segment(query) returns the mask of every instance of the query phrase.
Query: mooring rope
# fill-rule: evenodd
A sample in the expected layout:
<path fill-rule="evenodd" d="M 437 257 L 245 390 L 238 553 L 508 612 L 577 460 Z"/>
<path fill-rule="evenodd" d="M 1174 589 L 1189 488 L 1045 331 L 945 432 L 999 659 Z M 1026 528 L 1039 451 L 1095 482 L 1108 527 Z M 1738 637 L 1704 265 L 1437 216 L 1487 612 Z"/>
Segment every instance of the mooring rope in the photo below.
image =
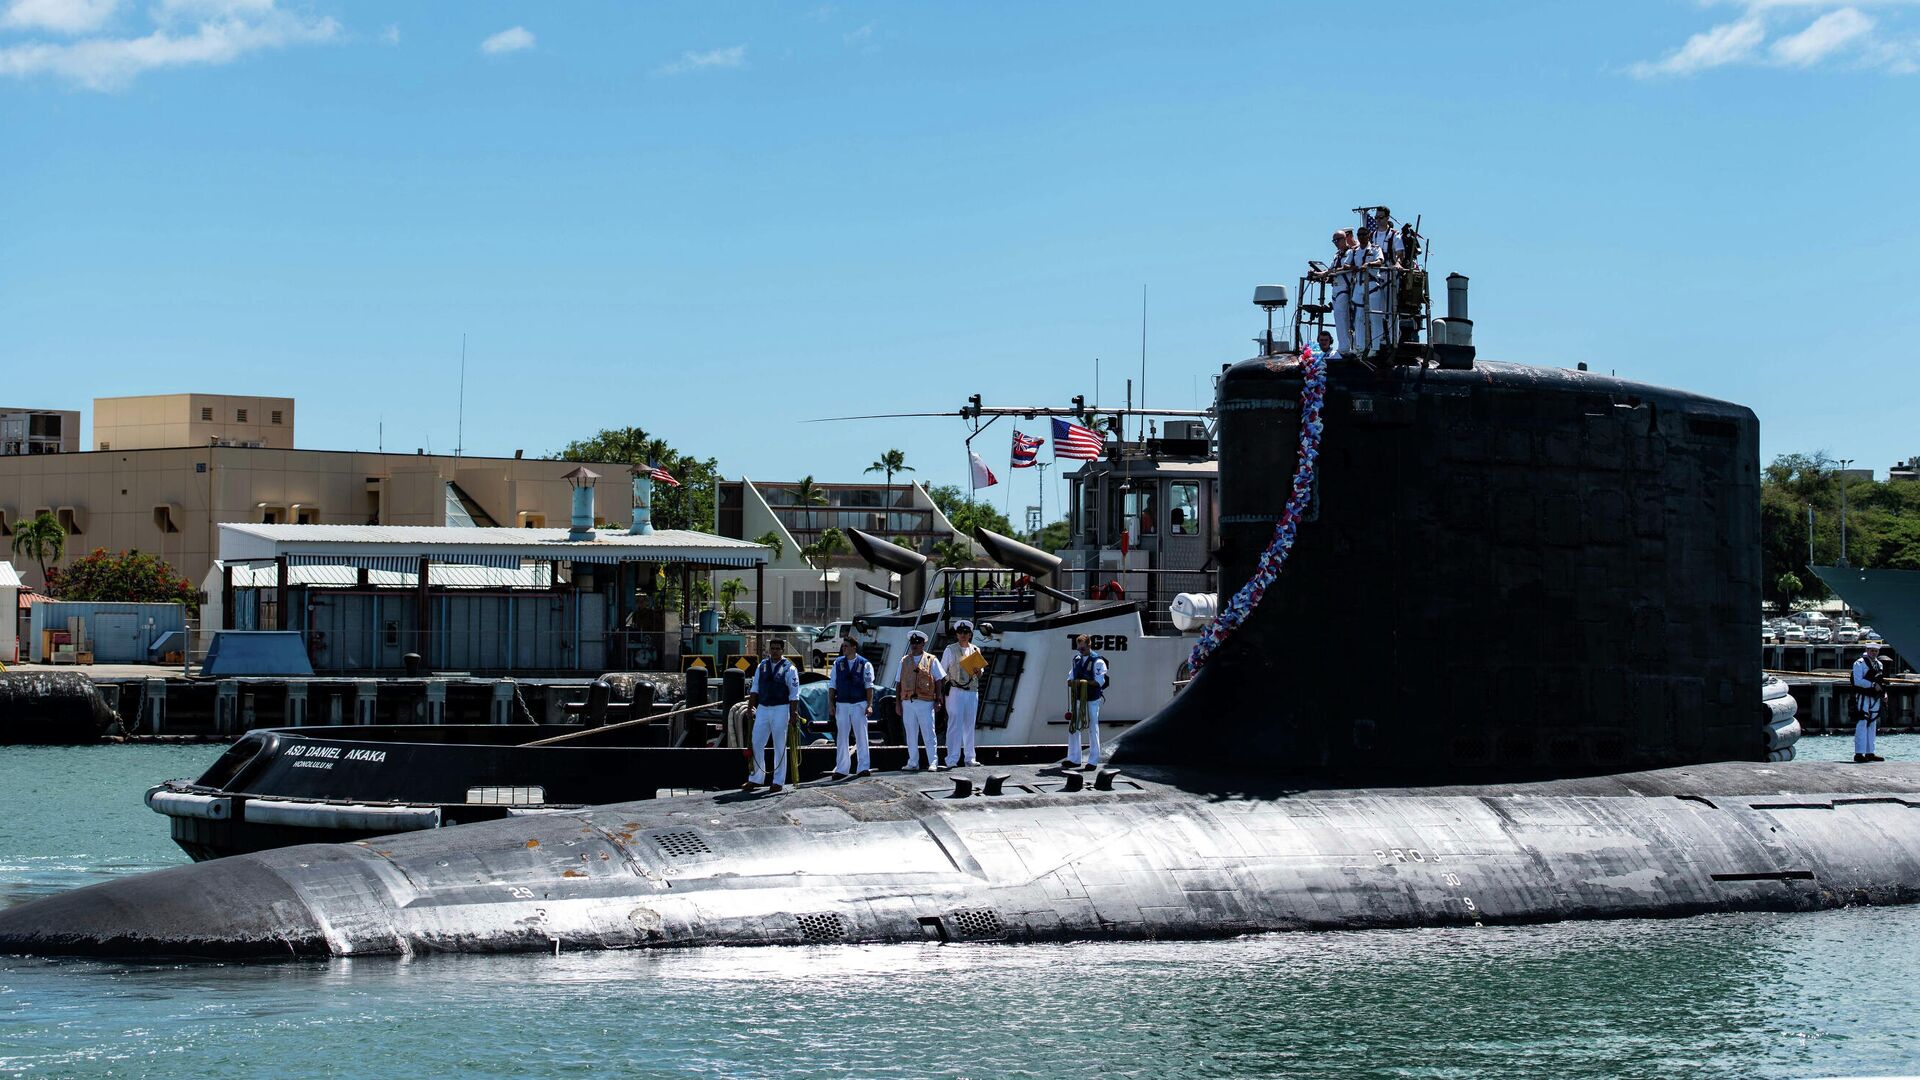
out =
<path fill-rule="evenodd" d="M 1326 361 L 1307 346 L 1300 352 L 1299 363 L 1305 379 L 1302 390 L 1298 457 L 1289 499 L 1275 526 L 1272 538 L 1260 557 L 1254 572 L 1203 631 L 1190 656 L 1189 668 L 1197 674 L 1213 652 L 1239 627 L 1261 601 L 1267 588 L 1276 580 L 1289 555 L 1301 519 L 1309 504 L 1323 430 L 1322 413 L 1326 380 Z M 1277 370 L 1279 361 L 1268 361 Z"/>

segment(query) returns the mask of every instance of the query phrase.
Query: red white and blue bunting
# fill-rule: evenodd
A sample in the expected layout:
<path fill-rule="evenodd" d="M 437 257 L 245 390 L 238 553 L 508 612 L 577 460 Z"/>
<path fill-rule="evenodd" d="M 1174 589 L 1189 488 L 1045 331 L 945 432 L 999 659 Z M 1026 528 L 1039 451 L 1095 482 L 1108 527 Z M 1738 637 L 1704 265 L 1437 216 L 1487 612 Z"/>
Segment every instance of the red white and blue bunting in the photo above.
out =
<path fill-rule="evenodd" d="M 1261 555 L 1249 580 L 1228 600 L 1214 620 L 1205 627 L 1190 656 L 1189 669 L 1197 674 L 1213 652 L 1239 627 L 1261 601 L 1268 587 L 1276 580 L 1291 551 L 1301 519 L 1309 505 L 1323 430 L 1322 412 L 1326 381 L 1326 358 L 1315 355 L 1311 347 L 1303 347 L 1298 362 L 1305 378 L 1302 390 L 1298 456 L 1289 499 L 1275 527 L 1272 539 Z M 1267 361 L 1276 367 L 1280 361 Z"/>

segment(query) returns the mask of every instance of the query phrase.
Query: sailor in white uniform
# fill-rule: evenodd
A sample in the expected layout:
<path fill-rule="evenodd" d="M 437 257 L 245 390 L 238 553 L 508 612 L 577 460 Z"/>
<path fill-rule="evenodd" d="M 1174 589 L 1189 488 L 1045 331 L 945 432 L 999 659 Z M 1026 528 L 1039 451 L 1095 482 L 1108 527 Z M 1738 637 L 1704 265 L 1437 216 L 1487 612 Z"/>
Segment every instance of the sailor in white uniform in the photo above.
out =
<path fill-rule="evenodd" d="M 1070 711 L 1067 766 L 1087 769 L 1096 768 L 1102 755 L 1099 731 L 1099 711 L 1108 683 L 1108 666 L 1104 658 L 1092 651 L 1091 638 L 1083 634 L 1075 638 L 1076 654 L 1071 658 L 1069 671 L 1070 705 L 1077 712 L 1079 704 L 1076 695 L 1085 695 L 1085 731 L 1079 730 L 1079 719 Z M 1086 752 L 1083 759 L 1083 733 L 1086 741 Z"/>
<path fill-rule="evenodd" d="M 1380 247 L 1369 230 L 1363 227 L 1359 232 L 1350 260 L 1356 271 L 1353 295 L 1355 329 L 1359 335 L 1359 347 L 1362 355 L 1370 355 L 1387 348 L 1386 314 L 1391 295 L 1385 258 Z"/>
<path fill-rule="evenodd" d="M 921 748 L 924 744 L 924 760 L 929 771 L 939 771 L 934 715 L 937 687 L 946 674 L 938 658 L 926 653 L 927 634 L 916 629 L 909 633 L 909 654 L 902 657 L 896 676 L 896 699 L 903 723 L 907 752 L 905 769 L 910 772 L 920 772 Z"/>
<path fill-rule="evenodd" d="M 858 644 L 853 637 L 842 637 L 839 655 L 832 665 L 829 688 L 829 695 L 836 724 L 836 761 L 832 778 L 838 780 L 852 775 L 865 776 L 870 775 L 869 731 L 875 676 L 872 664 L 858 652 Z M 855 749 L 854 758 L 850 758 L 850 736 Z"/>
<path fill-rule="evenodd" d="M 794 664 L 784 657 L 785 642 L 777 637 L 768 644 L 769 655 L 756 668 L 747 699 L 755 715 L 750 744 L 753 762 L 750 774 L 742 789 L 749 791 L 764 784 L 770 792 L 779 792 L 787 775 L 787 741 L 793 706 L 799 698 L 798 671 Z M 773 752 L 773 766 L 770 781 L 766 770 L 764 749 L 770 741 Z"/>
<path fill-rule="evenodd" d="M 1328 282 L 1329 289 L 1328 301 L 1332 308 L 1340 353 L 1350 355 L 1353 349 L 1353 241 L 1349 232 L 1343 229 L 1335 232 L 1331 238 L 1337 253 L 1325 270 L 1309 273 L 1310 278 Z"/>
<path fill-rule="evenodd" d="M 1885 677 L 1885 666 L 1879 655 L 1880 642 L 1869 642 L 1864 645 L 1863 654 L 1852 666 L 1851 681 L 1853 688 L 1851 711 L 1856 721 L 1854 763 L 1880 762 L 1885 760 L 1875 753 L 1878 721 L 1887 695 L 1882 684 Z"/>
<path fill-rule="evenodd" d="M 980 656 L 981 650 L 973 644 L 974 627 L 968 620 L 958 620 L 953 627 L 955 641 L 944 650 L 940 663 L 945 672 L 948 689 L 946 696 L 948 749 L 946 762 L 949 768 L 965 765 L 979 766 L 976 743 L 980 677 L 968 672 L 969 657 Z"/>

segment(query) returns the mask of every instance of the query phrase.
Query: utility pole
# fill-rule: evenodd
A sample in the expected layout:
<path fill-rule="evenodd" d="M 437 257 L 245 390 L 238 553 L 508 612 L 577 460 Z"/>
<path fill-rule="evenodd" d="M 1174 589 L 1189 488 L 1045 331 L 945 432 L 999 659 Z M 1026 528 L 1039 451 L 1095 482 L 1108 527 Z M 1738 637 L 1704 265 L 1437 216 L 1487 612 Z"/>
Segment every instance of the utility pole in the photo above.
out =
<path fill-rule="evenodd" d="M 1847 467 L 1851 465 L 1854 459 L 1840 459 L 1838 474 L 1840 486 L 1840 552 L 1837 566 L 1848 567 L 1847 546 L 1847 479 L 1845 474 Z"/>

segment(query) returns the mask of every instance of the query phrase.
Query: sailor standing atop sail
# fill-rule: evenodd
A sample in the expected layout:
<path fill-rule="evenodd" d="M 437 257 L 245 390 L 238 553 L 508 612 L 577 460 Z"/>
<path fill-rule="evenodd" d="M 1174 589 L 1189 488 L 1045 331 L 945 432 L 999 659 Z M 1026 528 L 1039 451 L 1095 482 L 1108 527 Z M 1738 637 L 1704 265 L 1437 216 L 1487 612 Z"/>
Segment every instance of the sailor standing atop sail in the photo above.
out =
<path fill-rule="evenodd" d="M 1350 263 L 1356 270 L 1352 298 L 1355 307 L 1354 328 L 1359 335 L 1359 346 L 1362 355 L 1370 355 L 1385 349 L 1389 344 L 1386 334 L 1386 315 L 1392 295 L 1385 257 L 1375 235 L 1364 226 L 1358 232 L 1355 247 L 1350 253 Z"/>
<path fill-rule="evenodd" d="M 902 657 L 897 674 L 896 689 L 907 749 L 905 770 L 911 772 L 921 771 L 917 763 L 924 743 L 926 768 L 931 771 L 939 771 L 934 719 L 937 686 L 946 674 L 939 660 L 925 651 L 928 635 L 916 629 L 908 633 L 909 653 Z"/>
<path fill-rule="evenodd" d="M 1328 301 L 1332 309 L 1338 338 L 1339 353 L 1351 356 L 1354 347 L 1352 302 L 1354 281 L 1353 258 L 1353 241 L 1348 229 L 1334 232 L 1331 238 L 1337 252 L 1326 269 L 1309 272 L 1309 278 L 1327 282 L 1329 287 Z"/>
<path fill-rule="evenodd" d="M 851 775 L 868 776 L 870 772 L 868 723 L 871 716 L 875 677 L 872 664 L 859 654 L 856 639 L 843 636 L 840 646 L 840 653 L 832 666 L 829 690 L 829 697 L 836 723 L 836 762 L 831 779 L 839 780 Z M 850 759 L 850 734 L 857 749 L 857 774 Z"/>
<path fill-rule="evenodd" d="M 1878 721 L 1887 695 L 1884 686 L 1886 675 L 1885 666 L 1879 655 L 1880 645 L 1877 641 L 1864 644 L 1863 654 L 1852 665 L 1851 680 L 1853 688 L 1851 711 L 1856 722 L 1854 763 L 1880 762 L 1885 760 L 1875 753 Z"/>
<path fill-rule="evenodd" d="M 763 784 L 772 792 L 779 792 L 787 772 L 787 744 L 793 704 L 799 697 L 798 671 L 794 664 L 784 657 L 785 640 L 774 638 L 768 644 L 769 656 L 761 661 L 756 670 L 748 696 L 748 703 L 755 713 L 750 746 L 753 762 L 749 777 L 742 789 L 750 791 Z M 770 783 L 765 769 L 766 762 L 763 750 L 768 743 L 772 744 L 773 766 Z"/>
<path fill-rule="evenodd" d="M 944 650 L 941 660 L 949 689 L 946 697 L 948 746 L 946 764 L 950 768 L 962 765 L 978 766 L 976 742 L 980 678 L 985 666 L 985 659 L 980 649 L 973 644 L 974 625 L 966 620 L 958 620 L 953 627 L 955 641 Z"/>
<path fill-rule="evenodd" d="M 1092 651 L 1091 638 L 1083 633 L 1075 638 L 1076 654 L 1071 658 L 1068 682 L 1072 707 L 1069 714 L 1068 767 L 1096 768 L 1102 755 L 1098 724 L 1100 708 L 1108 682 L 1108 666 L 1103 657 Z M 1088 746 L 1083 762 L 1082 752 L 1083 732 Z"/>

